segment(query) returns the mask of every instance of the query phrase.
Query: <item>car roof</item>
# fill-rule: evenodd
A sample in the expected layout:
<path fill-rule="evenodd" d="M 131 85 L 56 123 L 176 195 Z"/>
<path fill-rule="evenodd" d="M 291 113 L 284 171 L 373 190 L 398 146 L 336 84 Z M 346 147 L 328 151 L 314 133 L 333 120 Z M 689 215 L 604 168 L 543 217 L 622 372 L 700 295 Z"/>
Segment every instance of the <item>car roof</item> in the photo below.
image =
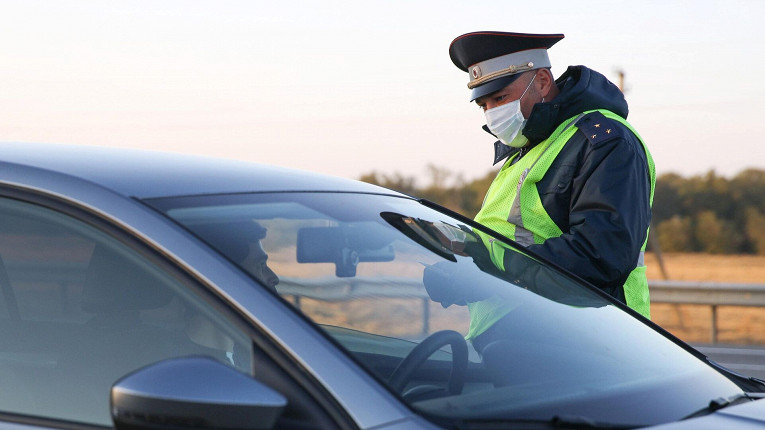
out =
<path fill-rule="evenodd" d="M 48 180 L 55 182 L 56 178 L 68 180 L 76 179 L 96 184 L 123 195 L 140 199 L 190 195 L 255 192 L 325 191 L 400 194 L 384 188 L 358 181 L 294 169 L 229 159 L 145 150 L 97 146 L 26 143 L 0 143 L 0 182 L 18 182 L 18 178 L 44 171 Z"/>

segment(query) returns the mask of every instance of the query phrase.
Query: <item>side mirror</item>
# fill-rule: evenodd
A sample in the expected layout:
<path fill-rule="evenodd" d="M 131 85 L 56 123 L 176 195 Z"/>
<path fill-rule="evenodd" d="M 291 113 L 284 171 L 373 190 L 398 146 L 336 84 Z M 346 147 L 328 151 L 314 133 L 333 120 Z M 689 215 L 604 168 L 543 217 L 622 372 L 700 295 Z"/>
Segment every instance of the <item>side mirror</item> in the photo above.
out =
<path fill-rule="evenodd" d="M 285 397 L 258 381 L 208 357 L 187 357 L 170 359 L 139 369 L 116 382 L 111 388 L 111 407 L 112 419 L 117 430 L 133 430 L 140 428 L 157 430 L 180 429 L 199 429 L 222 428 L 234 430 L 241 429 L 272 429 L 287 403 Z"/>

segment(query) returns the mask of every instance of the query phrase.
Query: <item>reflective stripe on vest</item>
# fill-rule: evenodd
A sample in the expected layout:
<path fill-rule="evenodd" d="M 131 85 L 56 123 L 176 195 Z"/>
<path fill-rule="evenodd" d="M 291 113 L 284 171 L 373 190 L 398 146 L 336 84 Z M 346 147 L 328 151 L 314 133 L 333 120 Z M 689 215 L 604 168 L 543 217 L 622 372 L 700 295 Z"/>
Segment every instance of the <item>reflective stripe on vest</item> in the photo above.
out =
<path fill-rule="evenodd" d="M 575 125 L 579 118 L 593 111 L 589 111 L 565 121 L 544 141 L 538 144 L 519 160 L 516 155 L 508 160 L 500 170 L 487 192 L 484 203 L 475 220 L 525 246 L 542 243 L 549 238 L 561 236 L 563 233 L 547 213 L 542 204 L 536 185 L 545 175 L 565 144 L 574 136 L 578 129 Z M 647 235 L 635 268 L 630 274 L 624 285 L 626 304 L 650 319 L 650 307 L 643 255 L 647 241 Z M 479 335 L 511 310 L 513 306 L 495 303 L 491 300 L 468 304 L 471 316 L 471 323 L 467 339 Z M 610 111 L 598 110 L 606 117 L 617 121 L 624 125 L 637 136 L 645 151 L 648 163 L 651 184 L 650 201 L 652 205 L 655 180 L 655 172 L 653 160 L 640 135 L 623 119 Z M 494 245 L 493 240 L 481 234 L 497 268 L 504 270 L 504 247 Z"/>

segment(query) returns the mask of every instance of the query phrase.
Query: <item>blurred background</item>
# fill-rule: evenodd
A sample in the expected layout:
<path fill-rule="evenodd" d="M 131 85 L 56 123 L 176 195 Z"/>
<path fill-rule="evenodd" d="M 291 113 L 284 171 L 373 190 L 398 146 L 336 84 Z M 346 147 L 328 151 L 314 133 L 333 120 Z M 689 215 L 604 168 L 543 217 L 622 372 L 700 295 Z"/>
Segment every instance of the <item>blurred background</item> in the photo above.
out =
<path fill-rule="evenodd" d="M 570 65 L 584 64 L 623 85 L 630 108 L 629 120 L 645 139 L 655 159 L 658 174 L 650 262 L 649 275 L 655 279 L 759 283 L 765 279 L 765 108 L 765 37 L 761 31 L 765 2 L 757 0 L 616 2 L 591 0 L 531 2 L 485 1 L 345 1 L 51 0 L 0 1 L 0 141 L 43 142 L 130 147 L 211 155 L 280 165 L 373 182 L 429 198 L 471 216 L 476 211 L 493 176 L 493 138 L 480 129 L 485 117 L 468 99 L 467 76 L 449 61 L 448 44 L 460 34 L 481 30 L 566 34 L 549 52 L 556 77 Z M 720 308 L 719 340 L 730 343 L 765 343 L 765 320 L 760 309 Z M 687 340 L 705 342 L 709 333 L 708 307 L 658 306 L 654 319 Z"/>
<path fill-rule="evenodd" d="M 51 0 L 0 1 L 0 139 L 140 147 L 248 159 L 355 178 L 372 171 L 429 179 L 428 163 L 472 179 L 483 176 L 491 167 L 493 138 L 480 130 L 484 115 L 468 100 L 467 75 L 450 63 L 448 45 L 458 35 L 479 30 L 566 34 L 550 51 L 554 76 L 563 73 L 568 65 L 585 64 L 617 82 L 619 71 L 623 71 L 631 121 L 649 144 L 660 173 L 733 175 L 748 167 L 765 167 L 760 141 L 765 133 L 765 85 L 765 37 L 761 31 L 765 2 L 757 0 L 707 1 L 584 1 L 510 2 L 502 0 L 466 1 L 347 1 Z"/>

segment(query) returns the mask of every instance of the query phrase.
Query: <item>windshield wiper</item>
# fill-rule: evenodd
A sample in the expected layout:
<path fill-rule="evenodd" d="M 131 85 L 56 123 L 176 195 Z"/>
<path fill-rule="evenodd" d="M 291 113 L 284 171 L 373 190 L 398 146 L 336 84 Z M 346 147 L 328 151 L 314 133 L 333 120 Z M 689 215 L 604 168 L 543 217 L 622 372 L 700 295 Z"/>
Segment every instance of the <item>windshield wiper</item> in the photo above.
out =
<path fill-rule="evenodd" d="M 603 430 L 607 429 L 612 430 L 620 430 L 633 429 L 645 426 L 645 424 L 638 424 L 634 425 L 610 423 L 596 421 L 584 416 L 570 415 L 555 416 L 550 420 L 528 420 L 518 419 L 496 420 L 469 420 L 463 421 L 455 427 L 462 430 L 483 430 L 506 429 L 510 425 L 523 425 L 523 428 L 532 429 L 536 428 L 541 429 L 560 429 L 581 430 L 590 429 Z"/>
<path fill-rule="evenodd" d="M 707 406 L 683 418 L 684 419 L 689 419 L 710 414 L 714 412 L 733 405 L 756 400 L 745 393 L 735 395 L 725 398 L 712 399 Z"/>

